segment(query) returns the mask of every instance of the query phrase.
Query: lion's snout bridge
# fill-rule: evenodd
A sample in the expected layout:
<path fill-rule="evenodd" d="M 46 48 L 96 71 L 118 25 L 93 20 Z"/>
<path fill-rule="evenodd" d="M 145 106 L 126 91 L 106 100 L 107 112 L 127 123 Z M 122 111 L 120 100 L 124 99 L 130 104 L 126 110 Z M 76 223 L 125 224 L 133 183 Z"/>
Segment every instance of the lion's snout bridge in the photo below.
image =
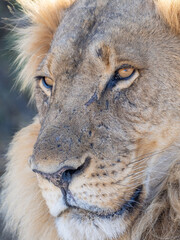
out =
<path fill-rule="evenodd" d="M 70 110 L 65 109 L 57 119 L 55 113 L 60 109 L 52 109 L 51 119 L 47 119 L 43 124 L 41 134 L 40 134 L 34 147 L 33 155 L 32 155 L 30 164 L 32 169 L 40 172 L 49 174 L 53 174 L 57 173 L 64 176 L 62 173 L 67 170 L 72 170 L 79 169 L 80 166 L 84 166 L 83 164 L 90 158 L 91 152 L 92 144 L 94 140 L 91 131 L 93 131 L 89 124 L 88 117 L 81 116 L 80 111 L 74 112 L 72 109 Z M 79 114 L 81 119 L 77 121 Z"/>

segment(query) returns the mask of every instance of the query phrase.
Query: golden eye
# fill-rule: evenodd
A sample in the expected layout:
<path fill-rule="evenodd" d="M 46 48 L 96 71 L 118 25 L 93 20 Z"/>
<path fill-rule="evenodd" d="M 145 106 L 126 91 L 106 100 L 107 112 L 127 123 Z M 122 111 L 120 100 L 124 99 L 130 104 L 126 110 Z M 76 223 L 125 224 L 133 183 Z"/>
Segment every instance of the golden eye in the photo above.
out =
<path fill-rule="evenodd" d="M 108 83 L 107 82 L 106 89 L 110 89 L 121 90 L 130 87 L 134 81 L 138 78 L 139 74 L 139 70 L 129 65 L 125 65 L 124 63 L 119 69 L 115 71 L 114 75 L 113 75 Z"/>
<path fill-rule="evenodd" d="M 121 79 L 124 80 L 130 77 L 134 74 L 135 70 L 133 67 L 129 67 L 125 68 L 122 68 L 118 70 L 118 74 Z"/>
<path fill-rule="evenodd" d="M 39 84 L 43 91 L 49 96 L 51 95 L 52 90 L 54 83 L 55 82 L 51 79 L 47 77 L 39 77 Z"/>

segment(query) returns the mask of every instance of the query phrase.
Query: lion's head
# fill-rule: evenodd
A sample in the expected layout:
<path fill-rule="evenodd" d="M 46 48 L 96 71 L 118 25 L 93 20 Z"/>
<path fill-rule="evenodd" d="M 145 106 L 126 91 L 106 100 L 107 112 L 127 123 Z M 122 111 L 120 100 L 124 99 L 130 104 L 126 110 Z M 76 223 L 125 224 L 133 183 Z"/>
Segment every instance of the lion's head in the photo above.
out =
<path fill-rule="evenodd" d="M 174 13 L 178 14 L 177 8 L 178 1 L 167 1 L 165 7 L 162 1 L 124 0 L 120 1 L 96 0 L 79 0 L 63 12 L 61 20 L 54 32 L 49 46 L 43 54 L 41 50 L 41 44 L 37 42 L 38 48 L 34 48 L 32 56 L 29 52 L 29 60 L 25 70 L 28 76 L 28 69 L 33 75 L 32 86 L 39 114 L 40 129 L 29 164 L 31 168 L 37 175 L 39 186 L 51 214 L 55 219 L 59 237 L 66 240 L 103 239 L 122 239 L 158 194 L 162 187 L 171 167 L 179 160 L 180 112 L 180 43 L 178 19 L 173 19 Z M 27 7 L 29 16 L 33 16 L 32 22 L 40 19 L 41 11 L 32 14 L 32 5 L 30 11 Z M 45 23 L 39 20 L 35 27 L 44 27 Z M 36 62 L 36 72 L 31 66 L 34 57 Z M 41 1 L 33 3 L 38 5 Z"/>

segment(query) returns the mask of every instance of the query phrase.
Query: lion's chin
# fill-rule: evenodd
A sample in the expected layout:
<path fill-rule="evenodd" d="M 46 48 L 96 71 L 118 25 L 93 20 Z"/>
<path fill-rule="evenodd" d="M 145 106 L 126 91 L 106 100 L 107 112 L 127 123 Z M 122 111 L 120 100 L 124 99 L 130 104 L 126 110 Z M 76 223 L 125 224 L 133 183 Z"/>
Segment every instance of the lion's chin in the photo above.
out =
<path fill-rule="evenodd" d="M 129 201 L 128 201 L 122 206 L 120 210 L 110 214 L 99 214 L 98 212 L 90 211 L 83 209 L 75 207 L 70 207 L 63 211 L 57 216 L 56 221 L 56 227 L 60 238 L 66 240 L 72 240 L 72 235 L 74 240 L 97 240 L 116 239 L 123 235 L 131 222 L 131 217 L 127 217 L 128 213 L 129 215 L 135 209 L 139 202 L 142 191 L 142 185 L 135 190 L 135 191 Z"/>
<path fill-rule="evenodd" d="M 68 240 L 72 240 L 72 236 L 73 236 L 73 240 L 98 240 L 115 239 L 124 234 L 128 226 L 128 222 L 124 220 L 124 216 L 114 219 L 106 218 L 104 219 L 100 217 L 95 217 L 95 215 L 87 212 L 88 211 L 73 209 L 68 209 L 63 212 L 60 216 L 56 218 L 56 226 L 60 239 Z"/>

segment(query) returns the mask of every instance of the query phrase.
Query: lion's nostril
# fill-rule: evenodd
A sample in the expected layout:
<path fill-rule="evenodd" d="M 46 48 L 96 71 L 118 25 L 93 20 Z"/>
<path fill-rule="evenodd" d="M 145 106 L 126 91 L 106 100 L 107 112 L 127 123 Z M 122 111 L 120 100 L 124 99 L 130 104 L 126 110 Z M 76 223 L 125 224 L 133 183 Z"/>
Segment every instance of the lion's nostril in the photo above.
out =
<path fill-rule="evenodd" d="M 62 180 L 63 184 L 64 182 L 69 183 L 71 182 L 73 173 L 74 173 L 74 170 L 65 170 L 67 171 L 63 172 L 62 176 Z"/>
<path fill-rule="evenodd" d="M 33 169 L 33 171 L 39 174 L 44 178 L 51 182 L 56 186 L 59 187 L 63 187 L 67 188 L 68 185 L 71 181 L 73 177 L 73 176 L 81 174 L 87 168 L 90 163 L 91 159 L 91 157 L 87 157 L 82 165 L 81 165 L 77 168 L 76 169 L 71 166 L 65 166 L 61 168 L 61 169 L 54 173 L 50 174 L 51 173 L 46 173 Z"/>
<path fill-rule="evenodd" d="M 65 170 L 62 175 L 62 182 L 70 183 L 72 179 L 73 176 L 76 175 L 81 174 L 88 166 L 90 162 L 91 158 L 89 157 L 88 156 L 85 160 L 85 162 L 80 166 L 76 169 L 71 169 L 73 168 L 67 169 Z"/>

